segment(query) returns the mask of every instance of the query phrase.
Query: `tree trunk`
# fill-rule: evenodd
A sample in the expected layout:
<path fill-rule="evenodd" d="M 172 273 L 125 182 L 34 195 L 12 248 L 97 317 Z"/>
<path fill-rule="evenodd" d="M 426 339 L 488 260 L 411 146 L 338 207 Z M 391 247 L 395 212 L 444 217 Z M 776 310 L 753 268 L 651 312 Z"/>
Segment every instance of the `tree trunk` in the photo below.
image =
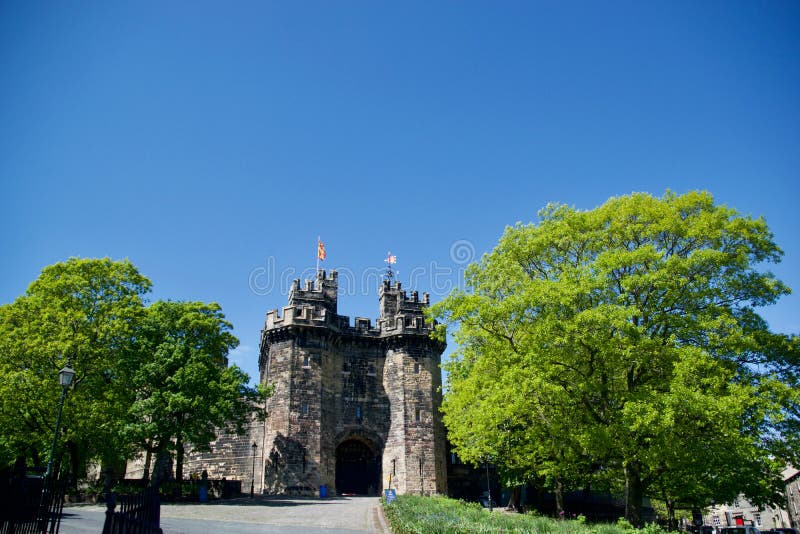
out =
<path fill-rule="evenodd" d="M 633 462 L 626 465 L 624 469 L 626 482 L 625 505 L 625 517 L 634 527 L 641 528 L 643 525 L 642 516 L 643 494 L 643 486 L 641 477 L 640 466 Z"/>
<path fill-rule="evenodd" d="M 68 452 L 70 468 L 69 479 L 69 484 L 73 490 L 77 491 L 79 478 L 83 478 L 79 476 L 81 460 L 79 447 L 73 440 L 67 440 L 66 447 Z"/>
<path fill-rule="evenodd" d="M 559 518 L 563 519 L 565 515 L 563 493 L 563 485 L 560 478 L 556 477 L 554 490 L 556 501 L 556 511 Z"/>
<path fill-rule="evenodd" d="M 670 499 L 666 498 L 665 502 L 667 509 L 668 527 L 669 531 L 678 531 L 677 522 L 675 516 L 675 508 L 676 504 L 674 499 Z"/>
<path fill-rule="evenodd" d="M 155 455 L 156 455 L 154 468 L 150 483 L 151 487 L 158 488 L 162 482 L 171 478 L 171 457 L 169 452 L 164 445 L 160 444 L 156 447 Z"/>
<path fill-rule="evenodd" d="M 510 497 L 507 507 L 508 510 L 510 510 L 522 513 L 523 511 L 521 503 L 521 494 L 522 486 L 515 486 L 511 488 Z"/>
<path fill-rule="evenodd" d="M 175 474 L 178 487 L 177 493 L 178 492 L 177 498 L 180 500 L 182 496 L 183 467 L 185 450 L 184 449 L 184 444 L 182 439 L 182 435 L 178 432 L 176 439 L 176 469 Z"/>
<path fill-rule="evenodd" d="M 151 446 L 147 443 L 146 448 L 145 462 L 142 477 L 143 480 L 149 480 L 150 476 L 151 463 L 152 457 L 152 453 Z"/>

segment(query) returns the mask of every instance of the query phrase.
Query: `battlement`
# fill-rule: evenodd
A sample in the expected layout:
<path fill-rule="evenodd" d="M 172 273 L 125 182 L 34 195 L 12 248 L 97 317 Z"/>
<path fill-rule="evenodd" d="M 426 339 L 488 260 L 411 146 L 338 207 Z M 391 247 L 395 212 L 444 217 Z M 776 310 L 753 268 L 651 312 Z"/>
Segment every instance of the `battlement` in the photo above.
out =
<path fill-rule="evenodd" d="M 380 308 L 380 318 L 385 320 L 400 314 L 424 316 L 424 308 L 430 304 L 430 299 L 428 293 L 423 293 L 421 302 L 417 291 L 412 291 L 410 298 L 403 289 L 400 281 L 393 284 L 388 280 L 384 280 L 381 285 L 379 292 Z"/>
<path fill-rule="evenodd" d="M 337 311 L 338 289 L 338 274 L 335 270 L 331 270 L 327 277 L 325 270 L 318 270 L 314 280 L 305 280 L 305 287 L 301 289 L 299 279 L 293 280 L 289 295 L 289 306 L 299 306 L 306 305 L 326 310 L 331 314 L 336 315 Z"/>
<path fill-rule="evenodd" d="M 374 326 L 369 318 L 356 317 L 352 325 L 349 316 L 338 315 L 331 317 L 325 309 L 319 309 L 312 306 L 302 305 L 300 306 L 286 306 L 278 310 L 267 311 L 264 330 L 268 331 L 290 326 L 302 326 L 328 328 L 333 331 L 342 334 L 371 337 L 379 337 L 402 334 L 428 334 L 432 330 L 423 315 L 417 313 L 407 314 L 398 314 L 388 318 L 380 318 Z"/>
<path fill-rule="evenodd" d="M 266 316 L 265 329 L 268 330 L 284 326 L 293 325 L 326 326 L 329 315 L 325 308 L 319 308 L 309 305 L 290 305 L 282 308 L 282 314 L 277 310 L 268 311 Z"/>
<path fill-rule="evenodd" d="M 340 334 L 370 337 L 381 337 L 402 334 L 428 335 L 432 329 L 424 317 L 424 308 L 430 304 L 429 294 L 423 293 L 421 301 L 417 291 L 412 291 L 410 297 L 399 282 L 383 281 L 379 290 L 380 316 L 374 326 L 369 318 L 357 317 L 351 325 L 350 317 L 337 314 L 338 273 L 332 270 L 326 278 L 325 271 L 319 270 L 315 280 L 306 280 L 303 290 L 298 279 L 294 280 L 289 294 L 289 305 L 277 310 L 267 311 L 264 332 L 294 325 L 327 328 Z"/>

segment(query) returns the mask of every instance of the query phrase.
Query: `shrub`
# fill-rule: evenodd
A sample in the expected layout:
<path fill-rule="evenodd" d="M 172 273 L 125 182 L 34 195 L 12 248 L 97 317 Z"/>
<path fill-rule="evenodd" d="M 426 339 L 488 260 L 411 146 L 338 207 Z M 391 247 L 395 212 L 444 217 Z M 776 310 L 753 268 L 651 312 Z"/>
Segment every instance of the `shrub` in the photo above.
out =
<path fill-rule="evenodd" d="M 476 503 L 468 503 L 440 496 L 426 497 L 415 495 L 399 495 L 391 505 L 382 500 L 386 516 L 395 534 L 416 534 L 499 533 L 573 534 L 630 534 L 630 523 L 589 525 L 585 517 L 581 516 L 574 520 L 557 520 L 532 514 L 505 513 L 500 510 L 491 513 Z M 656 530 L 646 534 L 663 534 Z"/>

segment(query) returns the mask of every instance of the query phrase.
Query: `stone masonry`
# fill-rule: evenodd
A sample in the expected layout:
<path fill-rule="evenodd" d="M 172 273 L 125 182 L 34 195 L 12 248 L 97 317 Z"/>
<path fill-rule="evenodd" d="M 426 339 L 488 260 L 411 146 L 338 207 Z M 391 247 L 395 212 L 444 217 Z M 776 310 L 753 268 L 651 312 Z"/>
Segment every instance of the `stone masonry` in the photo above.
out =
<path fill-rule="evenodd" d="M 355 493 L 376 494 L 390 485 L 400 493 L 446 493 L 445 432 L 440 416 L 441 394 L 440 357 L 445 345 L 431 338 L 432 325 L 423 316 L 430 297 L 412 291 L 409 297 L 398 282 L 383 281 L 379 291 L 380 315 L 374 326 L 369 319 L 356 318 L 352 326 L 348 317 L 337 314 L 338 273 L 318 271 L 316 280 L 308 280 L 302 288 L 298 279 L 293 282 L 288 305 L 281 311 L 268 311 L 261 339 L 259 365 L 262 382 L 275 384 L 274 396 L 268 401 L 269 416 L 263 427 L 263 484 L 265 493 L 290 494 L 316 494 L 321 485 L 327 486 L 329 494 Z"/>

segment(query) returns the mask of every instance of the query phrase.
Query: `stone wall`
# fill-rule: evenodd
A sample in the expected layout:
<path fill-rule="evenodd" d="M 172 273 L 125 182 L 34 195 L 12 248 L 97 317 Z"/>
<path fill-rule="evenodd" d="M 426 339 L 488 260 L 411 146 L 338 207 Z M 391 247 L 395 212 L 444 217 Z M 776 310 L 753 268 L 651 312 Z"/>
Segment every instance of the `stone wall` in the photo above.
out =
<path fill-rule="evenodd" d="M 785 469 L 784 473 L 785 491 L 785 495 L 787 499 L 787 514 L 789 526 L 800 530 L 800 470 L 790 466 Z"/>
<path fill-rule="evenodd" d="M 218 439 L 210 443 L 210 451 L 202 452 L 187 450 L 184 460 L 184 477 L 189 478 L 193 476 L 200 477 L 203 471 L 207 472 L 209 478 L 215 479 L 242 480 L 242 490 L 249 492 L 250 484 L 254 479 L 254 490 L 259 493 L 264 489 L 261 477 L 261 467 L 264 463 L 265 458 L 264 441 L 264 422 L 253 421 L 244 435 L 240 436 L 220 431 Z M 143 478 L 145 460 L 143 455 L 134 461 L 128 462 L 126 469 L 125 478 L 134 479 Z M 151 466 L 156 462 L 153 458 Z M 257 444 L 254 451 L 253 443 Z"/>
<path fill-rule="evenodd" d="M 264 454 L 263 439 L 263 423 L 254 421 L 245 435 L 239 436 L 222 432 L 217 439 L 210 444 L 211 451 L 207 452 L 188 451 L 184 463 L 184 476 L 200 476 L 205 469 L 210 479 L 217 479 L 242 480 L 242 491 L 249 491 L 251 481 L 254 480 L 256 493 L 261 491 L 260 468 Z"/>

